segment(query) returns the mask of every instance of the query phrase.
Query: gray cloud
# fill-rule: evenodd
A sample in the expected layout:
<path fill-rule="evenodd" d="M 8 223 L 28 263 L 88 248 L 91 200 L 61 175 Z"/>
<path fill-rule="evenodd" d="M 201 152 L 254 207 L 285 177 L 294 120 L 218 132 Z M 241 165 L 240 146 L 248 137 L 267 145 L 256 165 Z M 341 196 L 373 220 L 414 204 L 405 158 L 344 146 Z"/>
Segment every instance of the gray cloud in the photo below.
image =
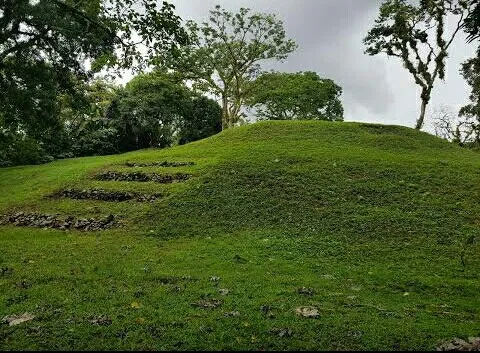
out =
<path fill-rule="evenodd" d="M 283 63 L 271 63 L 265 68 L 288 72 L 307 71 L 317 71 L 319 75 L 333 79 L 344 89 L 343 101 L 346 112 L 346 120 L 355 121 L 364 121 L 413 126 L 419 111 L 419 92 L 412 79 L 399 60 L 382 56 L 371 57 L 364 54 L 363 38 L 371 27 L 376 17 L 382 0 L 207 0 L 203 1 L 181 0 L 174 0 L 178 13 L 182 18 L 203 21 L 208 18 L 208 12 L 216 3 L 234 11 L 241 7 L 249 7 L 256 11 L 276 14 L 284 23 L 288 36 L 296 41 L 300 48 Z M 473 55 L 475 49 L 464 44 L 463 38 L 459 38 L 450 55 L 447 67 L 447 80 L 445 84 L 439 82 L 432 95 L 431 108 L 442 105 L 458 107 L 464 104 L 469 92 L 458 72 L 460 62 Z"/>

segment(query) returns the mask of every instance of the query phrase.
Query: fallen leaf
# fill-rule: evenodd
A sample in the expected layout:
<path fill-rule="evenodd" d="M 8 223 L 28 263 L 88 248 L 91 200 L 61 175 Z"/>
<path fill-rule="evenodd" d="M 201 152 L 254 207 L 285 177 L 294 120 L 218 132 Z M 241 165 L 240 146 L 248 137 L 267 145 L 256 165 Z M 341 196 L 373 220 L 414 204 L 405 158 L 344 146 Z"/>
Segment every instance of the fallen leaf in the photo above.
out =
<path fill-rule="evenodd" d="M 320 316 L 317 308 L 311 306 L 307 306 L 305 307 L 300 307 L 296 308 L 296 314 L 301 316 L 303 317 L 312 318 L 316 318 Z"/>
<path fill-rule="evenodd" d="M 137 309 L 141 308 L 141 304 L 139 302 L 135 301 L 133 302 L 132 302 L 130 306 L 132 307 L 130 308 Z"/>
<path fill-rule="evenodd" d="M 27 312 L 23 313 L 25 314 L 19 315 L 12 315 L 4 317 L 5 318 L 1 321 L 8 323 L 10 327 L 11 326 L 14 326 L 22 323 L 28 321 L 32 320 L 36 317 L 35 316 Z"/>

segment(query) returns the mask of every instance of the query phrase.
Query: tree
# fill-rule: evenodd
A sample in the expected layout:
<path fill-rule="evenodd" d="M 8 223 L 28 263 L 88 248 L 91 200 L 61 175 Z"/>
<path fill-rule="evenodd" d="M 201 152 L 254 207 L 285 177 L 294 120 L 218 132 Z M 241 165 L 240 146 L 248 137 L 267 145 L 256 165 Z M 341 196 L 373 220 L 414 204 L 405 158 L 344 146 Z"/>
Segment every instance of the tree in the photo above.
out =
<path fill-rule="evenodd" d="M 186 106 L 185 112 L 179 126 L 178 139 L 178 143 L 181 145 L 208 137 L 222 131 L 222 112 L 221 108 L 217 102 L 202 96 L 190 100 Z"/>
<path fill-rule="evenodd" d="M 278 20 L 275 15 L 256 13 L 251 13 L 250 9 L 242 8 L 235 14 L 216 6 L 210 13 L 209 22 L 199 25 L 189 20 L 186 26 L 191 40 L 191 44 L 178 49 L 173 61 L 162 63 L 182 74 L 184 78 L 194 81 L 194 88 L 202 92 L 212 94 L 221 102 L 222 110 L 222 130 L 234 126 L 240 120 L 249 82 L 259 73 L 262 63 L 269 59 L 283 60 L 296 48 L 296 44 L 286 36 L 282 21 Z"/>
<path fill-rule="evenodd" d="M 444 139 L 448 140 L 461 146 L 467 146 L 475 142 L 479 137 L 479 125 L 472 116 L 464 116 L 456 114 L 450 109 L 446 107 L 442 107 L 439 109 L 435 110 L 432 115 L 433 119 L 433 124 L 435 131 L 435 135 Z"/>
<path fill-rule="evenodd" d="M 20 132 L 41 142 L 48 147 L 57 140 L 62 127 L 58 116 L 60 108 L 57 102 L 58 95 L 66 93 L 73 94 L 79 80 L 85 81 L 103 68 L 122 69 L 133 67 L 142 68 L 149 64 L 154 56 L 171 49 L 179 43 L 186 42 L 187 36 L 180 26 L 180 18 L 173 13 L 174 7 L 164 1 L 162 8 L 157 8 L 155 0 L 118 0 L 114 1 L 100 0 L 2 0 L 0 4 L 0 94 L 0 110 L 3 115 L 2 127 L 13 133 Z"/>
<path fill-rule="evenodd" d="M 480 38 L 480 0 L 471 0 L 471 6 L 472 10 L 466 18 L 464 22 L 464 31 L 468 34 L 467 41 L 470 42 Z"/>
<path fill-rule="evenodd" d="M 82 94 L 73 96 L 68 94 L 59 95 L 60 113 L 60 120 L 63 124 L 69 140 L 69 150 L 66 156 L 83 156 L 113 154 L 119 152 L 117 145 L 118 134 L 116 128 L 110 124 L 106 116 L 107 110 L 122 88 L 101 79 L 98 79 L 88 83 L 79 81 L 76 90 L 82 92 Z"/>
<path fill-rule="evenodd" d="M 112 102 L 106 113 L 107 127 L 114 127 L 117 131 L 119 151 L 126 151 L 151 147 L 167 147 L 172 145 L 176 142 L 185 143 L 209 136 L 219 131 L 221 127 L 221 116 L 219 105 L 213 101 L 195 94 L 173 75 L 160 71 L 156 71 L 146 74 L 140 74 L 131 80 Z"/>
<path fill-rule="evenodd" d="M 471 103 L 461 108 L 459 113 L 460 117 L 473 122 L 472 125 L 472 130 L 474 130 L 474 142 L 477 146 L 480 145 L 480 56 L 468 60 L 462 64 L 461 73 L 471 88 L 471 92 L 470 97 Z"/>
<path fill-rule="evenodd" d="M 364 39 L 364 43 L 367 47 L 365 52 L 370 55 L 376 55 L 381 53 L 400 58 L 405 66 L 421 89 L 421 111 L 415 127 L 420 130 L 424 123 L 426 108 L 430 100 L 432 89 L 437 78 L 443 80 L 445 76 L 445 62 L 450 46 L 463 24 L 464 19 L 470 11 L 472 5 L 470 0 L 421 0 L 419 6 L 411 5 L 405 0 L 387 0 L 380 6 L 380 13 L 373 27 Z M 447 16 L 451 16 L 455 23 L 453 32 L 447 36 L 446 29 Z"/>
<path fill-rule="evenodd" d="M 343 108 L 339 98 L 343 90 L 331 80 L 321 78 L 314 72 L 286 73 L 272 72 L 270 73 L 265 73 L 258 77 L 252 85 L 248 101 L 248 105 L 255 108 L 257 116 L 263 119 L 278 120 L 304 119 L 325 120 L 343 120 Z"/>
<path fill-rule="evenodd" d="M 119 94 L 107 114 L 111 123 L 116 126 L 119 133 L 119 139 L 118 143 L 121 151 L 125 151 L 153 147 L 167 147 L 173 143 L 173 135 L 179 119 L 182 114 L 183 105 L 190 95 L 188 89 L 163 72 L 155 72 L 147 74 L 140 74 L 132 79 Z"/>
<path fill-rule="evenodd" d="M 467 146 L 476 147 L 480 146 L 480 57 L 476 57 L 468 60 L 462 64 L 461 73 L 471 88 L 470 98 L 471 103 L 461 108 L 457 117 L 444 109 L 437 114 L 435 121 L 436 135 L 457 143 L 463 146 Z"/>

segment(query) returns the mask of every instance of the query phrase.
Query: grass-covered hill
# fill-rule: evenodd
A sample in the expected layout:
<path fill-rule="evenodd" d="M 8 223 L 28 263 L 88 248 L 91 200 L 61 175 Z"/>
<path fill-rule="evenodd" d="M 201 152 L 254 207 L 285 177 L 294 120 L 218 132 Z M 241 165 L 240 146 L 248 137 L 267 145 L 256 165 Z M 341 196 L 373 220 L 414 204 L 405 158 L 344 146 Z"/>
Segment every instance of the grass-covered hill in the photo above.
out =
<path fill-rule="evenodd" d="M 460 148 L 432 136 L 405 127 L 344 123 L 302 122 L 265 122 L 228 130 L 216 136 L 183 146 L 162 150 L 146 150 L 122 155 L 64 160 L 45 165 L 0 169 L 0 214 L 4 215 L 0 231 L 0 320 L 0 350 L 30 349 L 74 350 L 301 350 L 430 350 L 454 338 L 480 337 L 480 155 Z M 163 162 L 194 162 L 174 166 Z M 17 325 L 15 319 L 31 319 Z"/>

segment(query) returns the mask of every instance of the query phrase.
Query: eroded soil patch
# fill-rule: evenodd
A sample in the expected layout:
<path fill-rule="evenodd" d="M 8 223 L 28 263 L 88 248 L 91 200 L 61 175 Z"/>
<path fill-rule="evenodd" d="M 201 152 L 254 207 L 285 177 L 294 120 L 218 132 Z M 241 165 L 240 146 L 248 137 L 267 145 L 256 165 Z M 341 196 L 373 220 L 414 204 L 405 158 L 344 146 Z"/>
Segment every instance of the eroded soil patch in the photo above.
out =
<path fill-rule="evenodd" d="M 125 201 L 132 200 L 139 202 L 151 202 L 155 201 L 163 196 L 162 194 L 142 194 L 133 192 L 115 191 L 109 191 L 101 189 L 77 190 L 79 189 L 66 189 L 55 193 L 51 197 L 62 198 L 67 198 L 81 200 L 95 200 L 113 202 L 121 202 Z"/>
<path fill-rule="evenodd" d="M 110 215 L 100 219 L 88 218 L 76 218 L 72 216 L 68 216 L 64 218 L 57 215 L 48 214 L 32 213 L 17 212 L 9 215 L 0 215 L 0 225 L 12 224 L 16 226 L 33 227 L 66 230 L 72 229 L 86 231 L 95 231 L 107 229 L 117 225 L 114 215 Z"/>
<path fill-rule="evenodd" d="M 124 164 L 128 167 L 174 167 L 189 166 L 194 165 L 194 162 L 177 162 L 161 161 L 163 162 L 142 163 L 131 162 L 127 162 Z"/>
<path fill-rule="evenodd" d="M 190 178 L 190 175 L 186 174 L 164 174 L 164 175 L 153 173 L 148 174 L 140 172 L 126 173 L 122 172 L 108 171 L 95 176 L 94 179 L 102 181 L 126 181 L 143 182 L 147 182 L 151 181 L 159 183 L 171 183 L 184 181 Z"/>

